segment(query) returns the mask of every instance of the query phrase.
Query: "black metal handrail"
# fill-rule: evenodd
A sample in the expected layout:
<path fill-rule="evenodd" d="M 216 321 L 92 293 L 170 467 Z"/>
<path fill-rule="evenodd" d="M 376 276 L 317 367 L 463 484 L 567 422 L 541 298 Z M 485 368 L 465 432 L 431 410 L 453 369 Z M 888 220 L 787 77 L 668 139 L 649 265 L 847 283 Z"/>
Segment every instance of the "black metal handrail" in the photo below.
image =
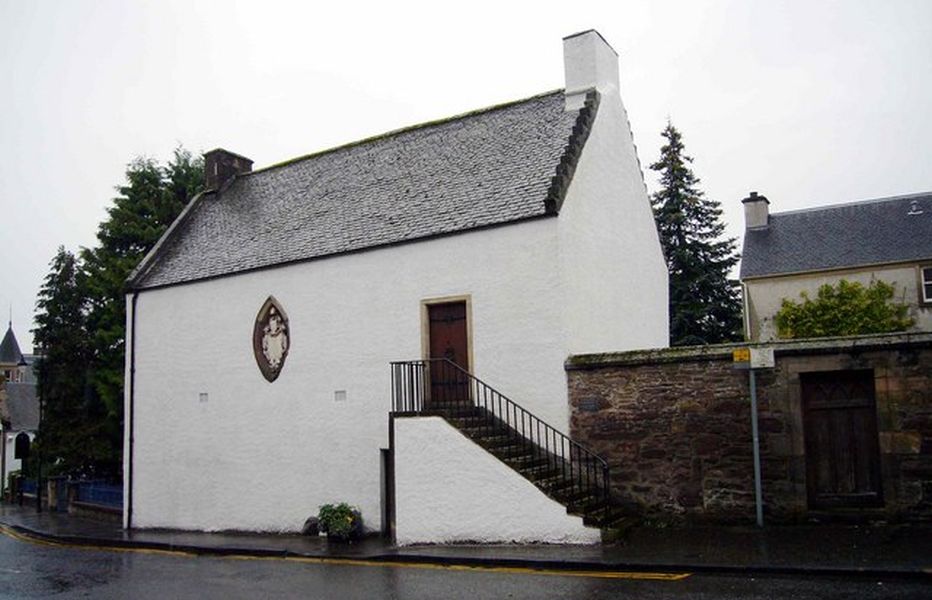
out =
<path fill-rule="evenodd" d="M 472 427 L 481 435 L 502 437 L 510 444 L 518 446 L 524 451 L 532 454 L 535 461 L 543 467 L 542 473 L 552 482 L 549 488 L 568 498 L 594 498 L 601 505 L 608 506 L 610 495 L 609 467 L 606 461 L 542 420 L 448 359 L 428 359 L 422 360 L 392 362 L 392 408 L 394 413 L 449 415 L 463 414 L 462 409 L 470 409 Z"/>

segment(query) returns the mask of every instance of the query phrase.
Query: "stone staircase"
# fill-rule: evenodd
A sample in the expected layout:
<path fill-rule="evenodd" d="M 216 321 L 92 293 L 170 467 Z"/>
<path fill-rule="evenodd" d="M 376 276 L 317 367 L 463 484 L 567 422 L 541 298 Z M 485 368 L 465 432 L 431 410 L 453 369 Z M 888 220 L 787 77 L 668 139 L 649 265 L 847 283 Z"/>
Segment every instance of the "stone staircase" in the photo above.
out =
<path fill-rule="evenodd" d="M 602 494 L 585 485 L 585 473 L 573 473 L 574 464 L 538 443 L 533 442 L 529 438 L 484 407 L 462 402 L 434 402 L 429 403 L 420 413 L 425 416 L 440 416 L 463 434 L 534 485 L 546 495 L 566 507 L 567 513 L 581 517 L 585 525 L 602 529 L 603 541 L 614 541 L 629 527 L 634 524 L 634 520 L 615 506 Z"/>

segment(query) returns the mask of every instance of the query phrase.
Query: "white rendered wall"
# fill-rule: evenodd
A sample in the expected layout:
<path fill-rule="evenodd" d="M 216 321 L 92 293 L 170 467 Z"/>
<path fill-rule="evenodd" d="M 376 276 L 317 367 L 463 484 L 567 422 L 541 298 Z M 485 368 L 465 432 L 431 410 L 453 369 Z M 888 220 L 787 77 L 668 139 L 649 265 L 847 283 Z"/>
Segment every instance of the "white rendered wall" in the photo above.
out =
<path fill-rule="evenodd" d="M 477 375 L 536 414 L 565 431 L 567 418 L 564 364 L 568 351 L 564 342 L 559 274 L 554 267 L 557 219 L 549 218 L 508 226 L 140 293 L 136 310 L 133 499 L 133 526 L 212 530 L 294 531 L 324 503 L 345 501 L 359 506 L 370 527 L 377 527 L 380 513 L 380 447 L 387 447 L 387 415 L 390 409 L 390 361 L 421 358 L 421 301 L 429 298 L 471 294 L 474 370 Z M 257 369 L 251 345 L 255 315 L 269 295 L 275 296 L 289 317 L 291 343 L 288 358 L 278 380 L 269 384 Z M 346 401 L 335 402 L 336 390 L 346 391 Z"/>
<path fill-rule="evenodd" d="M 573 354 L 664 347 L 669 344 L 667 269 L 623 104 L 616 87 L 604 88 L 595 122 L 579 161 L 559 217 L 560 262 L 564 286 L 569 352 Z"/>
<path fill-rule="evenodd" d="M 447 543 L 461 541 L 492 543 L 596 543 L 600 541 L 600 529 L 584 526 L 580 517 L 568 515 L 565 507 L 548 497 L 531 483 L 438 417 L 396 418 L 394 444 L 396 495 L 395 541 L 402 545 L 418 543 Z"/>
<path fill-rule="evenodd" d="M 894 301 L 911 305 L 909 313 L 916 321 L 914 330 L 932 331 L 932 306 L 920 305 L 919 271 L 916 265 L 877 267 L 871 269 L 839 271 L 785 276 L 762 279 L 752 279 L 744 281 L 745 305 L 749 315 L 749 340 L 765 342 L 777 339 L 777 333 L 774 318 L 785 298 L 800 302 L 800 292 L 806 291 L 811 299 L 816 298 L 819 287 L 825 284 L 835 285 L 842 279 L 867 285 L 875 279 L 893 284 L 896 289 Z"/>

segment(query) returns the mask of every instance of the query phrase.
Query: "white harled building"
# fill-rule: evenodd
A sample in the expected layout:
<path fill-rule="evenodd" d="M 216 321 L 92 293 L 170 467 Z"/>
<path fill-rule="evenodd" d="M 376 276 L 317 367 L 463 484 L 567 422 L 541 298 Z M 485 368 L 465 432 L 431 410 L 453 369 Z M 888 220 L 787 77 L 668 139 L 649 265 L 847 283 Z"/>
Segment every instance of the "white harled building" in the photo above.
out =
<path fill-rule="evenodd" d="M 219 149 L 206 154 L 207 190 L 196 197 L 132 275 L 127 300 L 125 526 L 206 530 L 296 531 L 321 504 L 344 501 L 359 507 L 369 529 L 391 528 L 398 542 L 491 541 L 593 542 L 605 517 L 594 504 L 605 490 L 598 461 L 560 435 L 570 430 L 564 362 L 569 354 L 660 347 L 667 345 L 667 273 L 619 85 L 617 54 L 596 31 L 564 38 L 566 88 L 439 121 L 399 130 L 253 171 L 250 159 Z"/>

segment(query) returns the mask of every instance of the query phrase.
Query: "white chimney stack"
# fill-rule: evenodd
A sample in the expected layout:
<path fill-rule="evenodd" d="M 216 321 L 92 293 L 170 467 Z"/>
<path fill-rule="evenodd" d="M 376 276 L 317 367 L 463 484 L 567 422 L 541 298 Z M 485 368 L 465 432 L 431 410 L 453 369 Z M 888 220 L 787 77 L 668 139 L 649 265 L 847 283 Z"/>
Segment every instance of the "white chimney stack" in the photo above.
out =
<path fill-rule="evenodd" d="M 582 107 L 587 93 L 594 89 L 603 94 L 619 93 L 618 55 L 596 30 L 589 30 L 563 38 L 564 58 L 566 110 L 576 110 Z"/>
<path fill-rule="evenodd" d="M 742 200 L 744 207 L 746 229 L 760 229 L 768 227 L 769 223 L 769 202 L 767 198 L 753 191 L 750 195 Z"/>

